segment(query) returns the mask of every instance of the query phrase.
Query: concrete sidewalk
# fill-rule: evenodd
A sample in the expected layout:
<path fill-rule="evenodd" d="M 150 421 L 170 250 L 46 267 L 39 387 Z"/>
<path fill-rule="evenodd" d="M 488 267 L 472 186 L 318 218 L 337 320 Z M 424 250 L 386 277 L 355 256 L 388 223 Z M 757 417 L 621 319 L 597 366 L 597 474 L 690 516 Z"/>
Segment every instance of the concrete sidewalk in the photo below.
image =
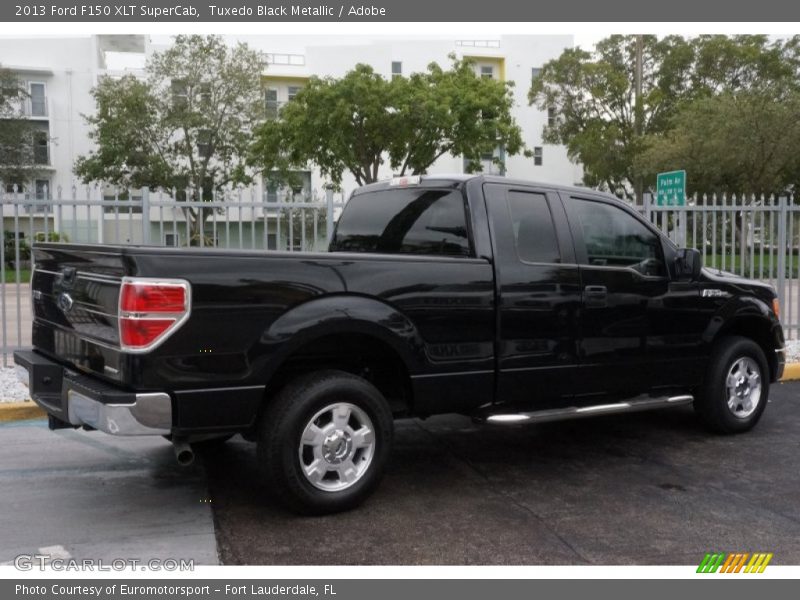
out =
<path fill-rule="evenodd" d="M 0 563 L 9 563 L 19 554 L 49 553 L 58 558 L 102 559 L 106 564 L 115 559 L 193 559 L 196 565 L 218 565 L 213 522 L 203 468 L 195 466 L 189 469 L 178 467 L 170 444 L 161 438 L 117 438 L 99 433 L 69 430 L 49 431 L 44 420 L 0 424 L 0 505 L 3 511 L 0 539 Z"/>

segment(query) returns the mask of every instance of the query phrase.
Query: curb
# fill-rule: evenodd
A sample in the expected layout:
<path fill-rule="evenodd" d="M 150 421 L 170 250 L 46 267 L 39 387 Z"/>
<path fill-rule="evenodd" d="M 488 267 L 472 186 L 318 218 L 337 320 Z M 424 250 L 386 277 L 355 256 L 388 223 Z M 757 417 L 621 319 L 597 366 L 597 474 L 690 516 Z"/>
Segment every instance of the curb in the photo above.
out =
<path fill-rule="evenodd" d="M 0 403 L 0 423 L 41 418 L 46 417 L 46 412 L 32 401 L 17 402 Z"/>
<path fill-rule="evenodd" d="M 0 423 L 41 418 L 47 417 L 46 412 L 32 401 L 17 402 L 0 403 Z M 800 362 L 794 363 L 787 363 L 784 368 L 784 372 L 780 382 L 787 382 L 800 380 Z"/>
<path fill-rule="evenodd" d="M 782 382 L 800 380 L 800 363 L 788 363 L 785 365 L 783 375 L 780 381 Z"/>

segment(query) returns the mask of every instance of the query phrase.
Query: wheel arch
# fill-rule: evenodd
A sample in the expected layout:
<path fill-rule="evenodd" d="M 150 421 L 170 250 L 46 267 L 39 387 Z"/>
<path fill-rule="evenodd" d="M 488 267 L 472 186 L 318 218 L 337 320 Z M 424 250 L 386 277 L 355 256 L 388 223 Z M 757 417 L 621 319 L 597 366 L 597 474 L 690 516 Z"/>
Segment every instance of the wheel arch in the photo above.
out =
<path fill-rule="evenodd" d="M 311 369 L 337 369 L 363 377 L 375 385 L 388 401 L 393 412 L 398 415 L 410 413 L 413 407 L 413 396 L 410 375 L 418 370 L 423 346 L 421 337 L 414 324 L 404 315 L 390 305 L 370 298 L 347 295 L 341 295 L 308 302 L 289 311 L 276 320 L 262 336 L 262 343 L 278 345 L 263 376 L 268 397 L 294 377 Z"/>
<path fill-rule="evenodd" d="M 772 321 L 761 314 L 739 314 L 725 321 L 713 337 L 714 343 L 727 336 L 740 336 L 753 340 L 762 350 L 767 361 L 770 373 L 770 381 L 775 382 L 778 377 L 779 362 L 776 350 L 783 347 L 776 338 L 775 325 Z"/>

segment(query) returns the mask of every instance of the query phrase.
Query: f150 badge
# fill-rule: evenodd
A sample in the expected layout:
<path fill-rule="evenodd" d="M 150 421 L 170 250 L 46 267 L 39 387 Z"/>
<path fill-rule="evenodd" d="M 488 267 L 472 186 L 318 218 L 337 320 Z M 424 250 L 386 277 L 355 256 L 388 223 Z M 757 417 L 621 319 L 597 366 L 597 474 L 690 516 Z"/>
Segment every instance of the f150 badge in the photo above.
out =
<path fill-rule="evenodd" d="M 730 297 L 730 293 L 723 290 L 717 289 L 702 289 L 702 297 L 717 298 L 725 298 Z"/>

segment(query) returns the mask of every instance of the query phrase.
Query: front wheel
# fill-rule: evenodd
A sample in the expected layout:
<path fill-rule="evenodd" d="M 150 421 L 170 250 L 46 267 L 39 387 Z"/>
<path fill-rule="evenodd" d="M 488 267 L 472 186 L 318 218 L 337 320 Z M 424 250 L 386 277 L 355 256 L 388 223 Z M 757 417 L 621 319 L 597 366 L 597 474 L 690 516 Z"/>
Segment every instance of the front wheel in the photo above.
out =
<path fill-rule="evenodd" d="M 706 379 L 699 396 L 695 401 L 695 409 L 700 418 L 709 428 L 721 433 L 736 433 L 746 431 L 754 427 L 759 420 L 767 404 L 770 381 L 768 365 L 762 349 L 750 339 L 738 336 L 730 336 L 719 340 L 712 354 Z"/>
<path fill-rule="evenodd" d="M 258 458 L 262 472 L 279 499 L 291 510 L 304 514 L 323 514 L 343 511 L 357 506 L 372 492 L 379 482 L 391 449 L 393 426 L 392 414 L 382 394 L 366 380 L 344 372 L 330 370 L 313 373 L 294 380 L 285 386 L 270 402 L 263 414 L 259 425 Z"/>

